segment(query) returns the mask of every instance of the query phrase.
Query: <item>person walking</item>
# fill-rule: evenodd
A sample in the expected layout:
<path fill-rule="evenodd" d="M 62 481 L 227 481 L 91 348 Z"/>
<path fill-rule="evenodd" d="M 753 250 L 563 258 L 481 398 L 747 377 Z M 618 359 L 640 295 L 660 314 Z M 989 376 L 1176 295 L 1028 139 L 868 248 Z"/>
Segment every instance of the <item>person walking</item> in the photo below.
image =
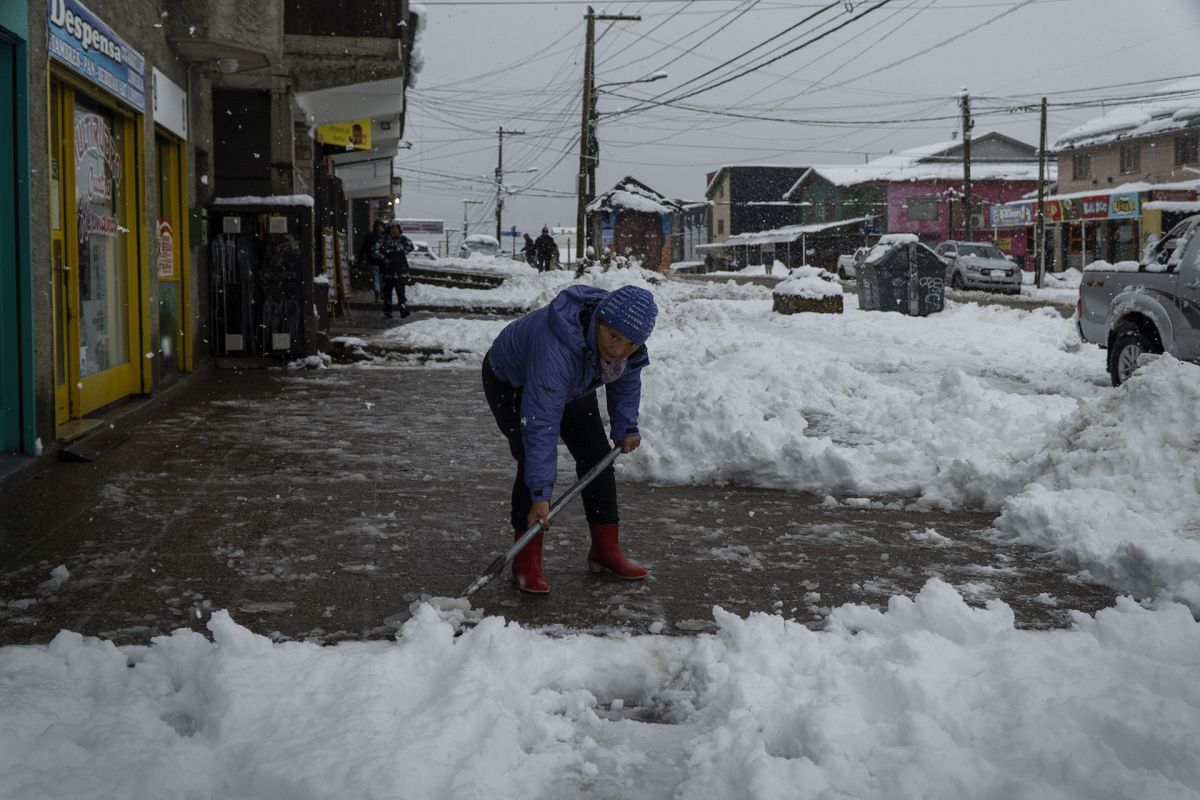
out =
<path fill-rule="evenodd" d="M 544 530 L 549 527 L 549 505 L 557 470 L 557 442 L 561 436 L 576 463 L 577 476 L 583 476 L 610 450 L 609 440 L 627 454 L 641 445 L 638 423 L 642 371 L 650 361 L 645 343 L 656 324 L 657 308 L 651 293 L 641 287 L 623 286 L 610 293 L 595 287 L 576 285 L 563 290 L 548 304 L 507 325 L 494 341 L 482 364 L 484 395 L 517 465 L 511 496 L 511 523 L 516 540 L 537 520 L 543 528 L 512 561 L 512 577 L 520 590 L 532 593 L 549 592 L 541 561 Z M 587 559 L 590 570 L 632 580 L 645 578 L 649 571 L 624 556 L 619 545 L 619 521 L 615 473 L 611 464 L 581 493 L 592 540 Z M 604 385 L 610 426 L 607 437 L 600 416 L 596 389 Z"/>
<path fill-rule="evenodd" d="M 412 249 L 411 242 L 404 236 L 401 225 L 395 221 L 389 224 L 386 232 L 376 243 L 373 250 L 374 256 L 380 264 L 383 313 L 386 318 L 392 318 L 392 295 L 394 290 L 397 300 L 397 307 L 402 319 L 410 314 L 406 304 L 406 286 L 409 269 L 407 255 Z"/>
<path fill-rule="evenodd" d="M 358 252 L 358 260 L 359 264 L 369 265 L 371 270 L 371 282 L 374 300 L 377 304 L 380 300 L 381 286 L 381 276 L 380 265 L 374 254 L 374 247 L 385 231 L 385 225 L 382 219 L 375 219 L 371 231 L 365 236 Z"/>
<path fill-rule="evenodd" d="M 540 235 L 534 244 L 536 258 L 539 271 L 545 271 L 551 268 L 557 254 L 557 244 L 553 238 L 549 234 L 548 228 L 543 227 Z"/>
<path fill-rule="evenodd" d="M 536 267 L 536 249 L 534 241 L 527 232 L 524 236 L 523 256 L 527 265 Z"/>

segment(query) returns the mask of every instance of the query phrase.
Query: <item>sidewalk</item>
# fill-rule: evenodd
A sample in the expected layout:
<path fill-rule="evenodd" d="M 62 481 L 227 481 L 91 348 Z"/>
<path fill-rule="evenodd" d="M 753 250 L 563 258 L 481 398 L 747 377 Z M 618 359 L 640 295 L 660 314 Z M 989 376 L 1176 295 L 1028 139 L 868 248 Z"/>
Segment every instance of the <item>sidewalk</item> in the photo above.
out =
<path fill-rule="evenodd" d="M 511 471 L 507 449 L 487 412 L 475 367 L 426 369 L 391 365 L 303 371 L 215 371 L 150 411 L 128 429 L 129 439 L 91 463 L 62 463 L 0 495 L 0 643 L 46 642 L 62 627 L 130 644 L 184 625 L 200 629 L 211 610 L 227 608 L 241 624 L 283 638 L 328 641 L 392 636 L 391 617 L 421 595 L 456 596 L 512 541 L 506 527 Z M 924 514 L 878 509 L 826 508 L 812 496 L 739 488 L 653 486 L 620 479 L 625 548 L 654 571 L 644 583 L 589 575 L 585 563 L 587 533 L 578 506 L 568 509 L 547 538 L 545 561 L 552 594 L 531 597 L 499 578 L 475 597 L 474 604 L 523 624 L 585 630 L 682 633 L 710 630 L 713 604 L 738 614 L 776 611 L 818 627 L 829 607 L 848 602 L 884 603 L 894 593 L 914 594 L 932 575 L 1000 597 L 1015 607 L 1019 624 L 1041 627 L 1066 623 L 1066 609 L 1094 610 L 1111 604 L 1113 593 L 1062 573 L 1032 549 L 999 546 L 976 534 L 990 523 L 989 514 Z M 932 527 L 950 541 L 939 545 L 918 535 Z M 1059 598 L 1055 608 L 1034 599 L 1043 591 Z M 571 466 L 560 465 L 563 481 L 570 480 Z"/>

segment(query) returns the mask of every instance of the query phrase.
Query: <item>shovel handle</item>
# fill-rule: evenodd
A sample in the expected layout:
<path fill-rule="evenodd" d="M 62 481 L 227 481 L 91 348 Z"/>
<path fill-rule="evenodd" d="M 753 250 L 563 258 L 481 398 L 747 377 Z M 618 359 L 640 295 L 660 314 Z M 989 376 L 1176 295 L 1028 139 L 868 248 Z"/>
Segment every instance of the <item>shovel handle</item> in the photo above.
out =
<path fill-rule="evenodd" d="M 482 588 L 504 569 L 515 557 L 542 529 L 541 521 L 537 520 L 514 543 L 505 553 L 495 559 L 481 575 L 462 593 L 461 598 L 468 598 Z M 583 491 L 598 475 L 610 466 L 621 453 L 621 448 L 618 446 L 613 448 L 569 489 L 552 504 L 548 514 L 549 521 L 553 521 L 564 507 Z"/>

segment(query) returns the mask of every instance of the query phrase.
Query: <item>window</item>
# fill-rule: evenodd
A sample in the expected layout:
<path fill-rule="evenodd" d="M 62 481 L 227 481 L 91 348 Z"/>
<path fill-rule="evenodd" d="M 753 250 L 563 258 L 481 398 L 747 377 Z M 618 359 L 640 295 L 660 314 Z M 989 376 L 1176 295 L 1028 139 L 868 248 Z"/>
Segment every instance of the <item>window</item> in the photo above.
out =
<path fill-rule="evenodd" d="M 835 201 L 824 201 L 824 221 L 834 221 L 838 220 L 837 205 Z"/>
<path fill-rule="evenodd" d="M 717 234 L 725 234 L 725 222 L 722 218 L 717 221 Z"/>
<path fill-rule="evenodd" d="M 1134 145 L 1123 145 L 1120 149 L 1120 172 L 1124 174 L 1140 172 L 1140 145 L 1132 144 Z"/>
<path fill-rule="evenodd" d="M 1200 158 L 1200 148 L 1198 148 L 1200 138 L 1196 135 L 1178 136 L 1175 139 L 1175 164 L 1179 165 L 1197 162 Z"/>
<path fill-rule="evenodd" d="M 1089 153 L 1077 153 L 1072 156 L 1072 175 L 1073 179 L 1078 180 L 1092 177 L 1091 158 Z"/>
<path fill-rule="evenodd" d="M 936 198 L 912 198 L 907 201 L 907 216 L 910 221 L 924 221 L 937 220 L 939 215 L 938 210 L 938 204 Z"/>

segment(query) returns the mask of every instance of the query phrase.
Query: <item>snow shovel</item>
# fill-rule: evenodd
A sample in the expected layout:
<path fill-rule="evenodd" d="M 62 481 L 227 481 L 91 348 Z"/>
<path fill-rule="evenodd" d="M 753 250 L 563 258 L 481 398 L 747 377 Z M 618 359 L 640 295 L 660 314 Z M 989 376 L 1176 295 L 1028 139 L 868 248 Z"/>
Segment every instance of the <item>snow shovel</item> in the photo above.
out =
<path fill-rule="evenodd" d="M 459 596 L 464 599 L 468 598 L 486 585 L 509 565 L 515 557 L 542 529 L 541 521 L 535 521 L 524 533 L 505 553 L 495 559 L 479 577 Z M 621 447 L 614 447 L 569 489 L 551 505 L 548 515 L 549 520 L 553 521 L 560 511 L 579 494 L 603 471 L 610 466 L 621 453 Z"/>

